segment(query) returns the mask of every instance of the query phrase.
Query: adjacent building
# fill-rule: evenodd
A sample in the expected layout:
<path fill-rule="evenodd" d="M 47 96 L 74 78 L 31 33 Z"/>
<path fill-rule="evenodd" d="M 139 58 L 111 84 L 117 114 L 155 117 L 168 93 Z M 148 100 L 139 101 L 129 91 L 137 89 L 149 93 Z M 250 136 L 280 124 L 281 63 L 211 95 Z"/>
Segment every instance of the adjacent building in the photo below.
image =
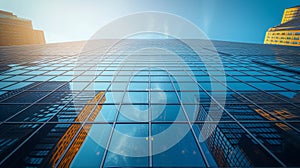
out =
<path fill-rule="evenodd" d="M 17 17 L 17 16 L 12 13 L 0 10 L 0 46 L 24 45 L 33 44 L 45 44 L 45 41 L 44 32 L 40 30 L 34 30 L 32 26 L 32 22 L 29 20 Z"/>
<path fill-rule="evenodd" d="M 264 42 L 266 44 L 286 45 L 289 46 L 300 46 L 300 5 L 298 6 L 293 7 L 286 9 L 285 9 L 281 24 L 271 28 L 267 31 Z"/>

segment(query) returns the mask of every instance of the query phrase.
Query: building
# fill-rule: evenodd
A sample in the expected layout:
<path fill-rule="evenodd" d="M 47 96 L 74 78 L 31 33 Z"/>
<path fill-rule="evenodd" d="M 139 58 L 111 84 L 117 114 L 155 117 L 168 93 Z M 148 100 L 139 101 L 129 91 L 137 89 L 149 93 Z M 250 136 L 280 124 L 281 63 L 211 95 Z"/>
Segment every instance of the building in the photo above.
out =
<path fill-rule="evenodd" d="M 51 167 L 55 167 L 59 160 L 61 159 L 60 163 L 57 165 L 60 167 L 70 167 L 71 164 L 73 160 L 83 143 L 88 133 L 91 128 L 91 125 L 84 125 L 82 129 L 80 124 L 72 124 L 56 145 L 50 161 L 51 165 Z M 79 122 L 82 121 L 94 121 L 100 111 L 101 111 L 102 105 L 97 105 L 96 109 L 94 109 L 94 104 L 101 100 L 100 104 L 105 102 L 105 97 L 103 97 L 103 93 L 99 92 L 93 99 L 87 102 L 87 104 L 82 110 L 76 118 L 75 121 Z M 72 143 L 71 142 L 74 137 L 74 141 L 70 147 L 67 151 L 66 155 L 64 153 L 68 147 L 68 145 Z M 79 134 L 77 136 L 76 133 L 80 130 Z M 94 111 L 91 113 L 89 112 Z"/>
<path fill-rule="evenodd" d="M 192 40 L 194 45 L 198 44 L 204 54 L 202 56 L 206 63 L 182 41 L 173 39 L 148 40 L 138 39 L 127 39 L 116 44 L 113 40 L 100 40 L 93 49 L 80 54 L 82 48 L 86 42 L 75 42 L 29 46 L 0 47 L 0 167 L 204 167 L 300 167 L 300 162 L 298 158 L 300 137 L 300 58 L 300 49 L 296 47 L 212 41 L 216 51 L 206 48 L 206 41 Z M 182 58 L 180 65 L 165 49 L 172 51 Z M 156 52 L 136 52 L 144 48 L 164 48 Z M 220 66 L 224 69 L 226 81 L 220 79 Z M 225 106 L 221 105 L 219 97 L 226 93 Z M 220 108 L 223 113 L 219 122 L 215 118 Z M 211 128 L 213 132 L 206 140 L 202 138 Z M 216 64 L 215 57 L 219 55 L 223 64 Z M 132 59 L 127 59 L 126 54 L 135 55 Z M 178 141 L 170 146 L 170 142 L 179 137 Z M 181 137 L 183 128 L 188 128 L 186 133 Z M 212 91 L 212 84 L 219 87 Z M 179 86 L 179 80 L 184 87 Z M 221 86 L 227 88 L 222 91 Z M 168 133 L 169 128 L 174 129 Z M 188 95 L 186 100 L 183 95 Z"/>
<path fill-rule="evenodd" d="M 282 24 L 283 24 L 294 19 L 299 19 L 300 17 L 300 5 L 298 6 L 292 7 L 285 10 L 284 13 L 281 23 Z"/>
<path fill-rule="evenodd" d="M 275 44 L 279 45 L 296 46 L 300 46 L 300 6 L 297 6 L 286 9 L 285 9 L 281 24 L 271 28 L 267 31 L 264 42 L 266 44 Z"/>
<path fill-rule="evenodd" d="M 12 13 L 4 11 L 0 11 L 0 46 L 24 45 L 33 44 L 45 44 L 45 41 L 44 32 L 40 30 L 33 30 L 32 26 L 32 22 L 29 20 L 17 17 L 17 16 Z"/>

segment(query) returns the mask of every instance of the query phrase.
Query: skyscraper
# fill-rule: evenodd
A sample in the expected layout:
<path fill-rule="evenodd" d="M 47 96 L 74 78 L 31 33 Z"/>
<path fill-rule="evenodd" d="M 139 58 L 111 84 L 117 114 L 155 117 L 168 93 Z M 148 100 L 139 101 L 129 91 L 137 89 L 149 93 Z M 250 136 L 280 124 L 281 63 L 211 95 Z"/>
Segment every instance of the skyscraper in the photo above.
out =
<path fill-rule="evenodd" d="M 300 163 L 298 158 L 300 137 L 299 93 L 300 89 L 300 49 L 294 47 L 212 41 L 216 51 L 207 49 L 206 41 L 198 40 L 190 40 L 201 49 L 199 56 L 188 46 L 178 39 L 127 39 L 116 42 L 112 40 L 93 41 L 93 46 L 82 53 L 81 49 L 87 42 L 76 42 L 30 46 L 4 47 L 0 49 L 0 163 L 0 167 L 58 167 L 64 164 L 74 167 L 221 167 L 277 167 L 290 166 L 299 167 Z M 221 58 L 222 64 L 215 64 L 217 55 Z M 154 51 L 149 49 L 163 48 L 172 52 L 161 50 Z M 225 74 L 220 73 L 223 68 Z M 222 115 L 217 114 L 221 111 Z"/>

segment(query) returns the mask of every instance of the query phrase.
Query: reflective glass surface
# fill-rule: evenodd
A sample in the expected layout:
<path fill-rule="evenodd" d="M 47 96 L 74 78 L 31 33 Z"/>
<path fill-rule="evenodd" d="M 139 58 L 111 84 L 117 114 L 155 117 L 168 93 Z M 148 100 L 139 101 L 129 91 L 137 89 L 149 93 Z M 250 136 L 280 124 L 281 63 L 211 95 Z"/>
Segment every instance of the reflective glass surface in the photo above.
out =
<path fill-rule="evenodd" d="M 282 167 L 286 166 L 299 167 L 300 139 L 300 75 L 299 48 L 213 41 L 216 51 L 208 50 L 200 39 L 192 42 L 200 46 L 200 56 L 180 40 L 127 40 L 116 43 L 112 40 L 102 40 L 91 50 L 80 52 L 85 46 L 85 42 L 76 42 L 35 46 L 0 47 L 0 167 L 176 167 Z M 146 47 L 163 48 L 171 51 L 181 59 L 176 59 L 168 52 L 135 52 Z M 222 60 L 221 64 L 216 61 L 216 56 Z"/>

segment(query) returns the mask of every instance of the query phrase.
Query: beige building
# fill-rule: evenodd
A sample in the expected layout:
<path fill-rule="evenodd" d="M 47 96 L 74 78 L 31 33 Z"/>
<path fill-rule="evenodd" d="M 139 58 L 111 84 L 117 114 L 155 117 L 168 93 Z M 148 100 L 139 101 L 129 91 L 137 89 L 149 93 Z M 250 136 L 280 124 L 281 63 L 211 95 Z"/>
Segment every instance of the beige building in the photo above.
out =
<path fill-rule="evenodd" d="M 285 9 L 281 23 L 281 24 L 271 28 L 267 31 L 264 42 L 266 44 L 286 45 L 289 46 L 300 46 L 300 5 L 298 6 L 293 7 L 286 9 Z"/>
<path fill-rule="evenodd" d="M 0 10 L 0 46 L 24 45 L 31 44 L 45 44 L 44 32 L 40 30 L 33 30 L 32 23 L 30 20 L 24 19 L 18 17 L 12 13 Z"/>

